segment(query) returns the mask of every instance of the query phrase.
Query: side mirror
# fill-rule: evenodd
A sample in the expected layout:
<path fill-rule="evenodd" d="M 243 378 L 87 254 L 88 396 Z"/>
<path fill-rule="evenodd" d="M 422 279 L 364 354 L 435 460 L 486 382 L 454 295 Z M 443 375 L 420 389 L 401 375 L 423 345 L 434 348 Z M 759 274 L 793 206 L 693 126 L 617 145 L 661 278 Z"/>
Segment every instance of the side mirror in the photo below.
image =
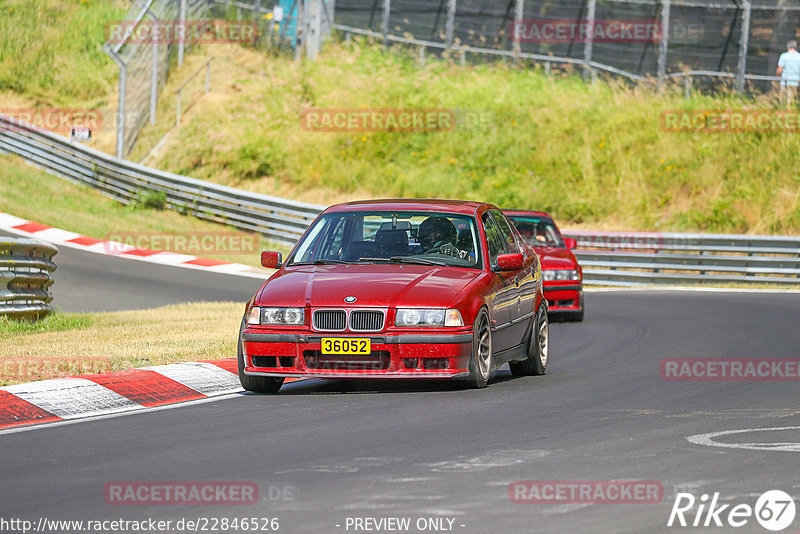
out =
<path fill-rule="evenodd" d="M 515 271 L 523 269 L 524 262 L 523 255 L 519 253 L 514 254 L 502 254 L 497 257 L 497 270 L 502 271 Z"/>
<path fill-rule="evenodd" d="M 282 256 L 281 252 L 271 251 L 261 251 L 261 263 L 264 268 L 278 269 L 282 266 Z"/>
<path fill-rule="evenodd" d="M 577 242 L 575 239 L 571 238 L 566 238 L 564 239 L 567 249 L 572 250 L 576 248 L 577 246 Z"/>

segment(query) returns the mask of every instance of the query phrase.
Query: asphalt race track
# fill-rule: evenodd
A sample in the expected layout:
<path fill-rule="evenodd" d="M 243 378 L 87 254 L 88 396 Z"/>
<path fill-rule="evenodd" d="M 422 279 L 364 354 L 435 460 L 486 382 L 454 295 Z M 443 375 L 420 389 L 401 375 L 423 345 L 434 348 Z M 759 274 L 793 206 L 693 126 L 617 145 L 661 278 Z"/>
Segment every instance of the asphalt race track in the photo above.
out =
<path fill-rule="evenodd" d="M 312 380 L 286 385 L 278 396 L 240 395 L 167 409 L 0 435 L 0 516 L 27 519 L 118 519 L 279 518 L 281 532 L 312 533 L 354 532 L 346 518 L 395 517 L 454 519 L 452 531 L 468 533 L 577 532 L 661 532 L 691 530 L 666 525 L 677 492 L 719 494 L 720 504 L 754 504 L 765 490 L 778 489 L 799 496 L 798 446 L 791 450 L 763 450 L 699 445 L 686 440 L 689 436 L 719 431 L 787 427 L 795 429 L 716 437 L 724 443 L 800 443 L 800 411 L 797 382 L 669 382 L 660 377 L 660 360 L 669 357 L 752 357 L 797 358 L 800 345 L 800 294 L 626 291 L 587 293 L 585 323 L 552 324 L 550 372 L 544 377 L 514 378 L 502 369 L 485 390 L 461 390 L 445 383 L 346 383 Z M 124 481 L 254 481 L 260 489 L 260 503 L 242 506 L 121 506 L 104 502 L 104 485 Z M 663 501 L 656 504 L 514 504 L 509 497 L 509 484 L 518 480 L 653 480 L 663 484 Z M 690 529 L 718 532 L 766 532 L 752 517 L 744 528 Z M 73 252 L 65 251 L 57 257 L 67 273 Z M 223 293 L 235 285 L 230 281 L 204 289 Z M 238 297 L 244 299 L 256 280 L 244 280 Z M 797 533 L 800 515 L 786 532 Z M 153 303 L 184 295 L 180 290 Z M 96 271 L 106 271 L 99 257 Z M 178 277 L 190 284 L 190 273 Z"/>

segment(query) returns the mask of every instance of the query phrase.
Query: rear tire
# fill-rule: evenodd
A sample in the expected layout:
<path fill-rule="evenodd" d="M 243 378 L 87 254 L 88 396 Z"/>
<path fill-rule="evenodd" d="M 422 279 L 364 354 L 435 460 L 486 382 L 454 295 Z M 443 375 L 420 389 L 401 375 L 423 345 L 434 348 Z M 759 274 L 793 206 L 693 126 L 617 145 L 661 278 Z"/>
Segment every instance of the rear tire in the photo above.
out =
<path fill-rule="evenodd" d="M 472 352 L 469 367 L 470 373 L 466 381 L 468 387 L 477 389 L 487 387 L 492 368 L 492 353 L 491 332 L 488 314 L 484 308 L 479 313 L 475 321 L 473 329 L 473 335 Z"/>
<path fill-rule="evenodd" d="M 265 376 L 251 376 L 244 373 L 245 364 L 244 361 L 242 334 L 244 327 L 244 320 L 240 329 L 237 356 L 238 366 L 238 373 L 241 385 L 244 389 L 255 393 L 268 394 L 273 394 L 278 392 L 284 383 L 285 378 L 280 378 Z"/>
<path fill-rule="evenodd" d="M 544 303 L 542 303 L 533 321 L 532 329 L 527 348 L 528 357 L 524 360 L 519 362 L 509 362 L 509 367 L 513 376 L 519 376 L 544 375 L 546 372 L 547 364 L 549 357 L 549 325 L 547 312 Z"/>

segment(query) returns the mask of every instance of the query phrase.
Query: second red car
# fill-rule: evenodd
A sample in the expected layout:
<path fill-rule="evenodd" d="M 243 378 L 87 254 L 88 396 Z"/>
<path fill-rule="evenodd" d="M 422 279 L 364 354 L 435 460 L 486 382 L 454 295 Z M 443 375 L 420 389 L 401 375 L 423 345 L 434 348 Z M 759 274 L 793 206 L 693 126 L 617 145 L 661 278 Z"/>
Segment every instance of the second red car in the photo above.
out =
<path fill-rule="evenodd" d="M 568 321 L 582 321 L 584 316 L 583 289 L 582 285 L 583 277 L 582 269 L 572 251 L 578 245 L 574 239 L 564 238 L 553 220 L 546 212 L 538 211 L 504 210 L 528 244 L 533 247 L 540 258 L 542 265 L 545 297 L 548 302 L 548 313 Z"/>

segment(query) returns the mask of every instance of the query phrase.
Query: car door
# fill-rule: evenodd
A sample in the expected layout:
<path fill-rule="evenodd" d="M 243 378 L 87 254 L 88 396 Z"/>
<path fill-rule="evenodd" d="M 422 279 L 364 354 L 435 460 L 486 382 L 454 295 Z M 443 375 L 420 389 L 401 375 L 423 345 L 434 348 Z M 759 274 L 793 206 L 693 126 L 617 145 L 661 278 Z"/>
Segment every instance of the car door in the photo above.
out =
<path fill-rule="evenodd" d="M 490 210 L 481 215 L 487 241 L 492 277 L 490 289 L 489 302 L 493 333 L 492 338 L 493 352 L 499 352 L 513 347 L 520 342 L 515 342 L 515 334 L 511 330 L 513 319 L 518 316 L 518 289 L 516 281 L 517 273 L 508 271 L 502 272 L 496 270 L 498 255 L 509 253 L 508 243 L 495 217 Z"/>
<path fill-rule="evenodd" d="M 513 230 L 512 225 L 505 215 L 498 211 L 493 213 L 498 223 L 502 235 L 506 243 L 509 253 L 518 253 L 523 255 L 524 260 L 523 269 L 514 273 L 514 280 L 517 287 L 517 305 L 512 314 L 511 320 L 512 324 L 508 329 L 514 345 L 518 345 L 525 341 L 528 327 L 533 312 L 537 291 L 537 281 L 534 277 L 537 259 L 530 251 L 519 234 Z"/>

